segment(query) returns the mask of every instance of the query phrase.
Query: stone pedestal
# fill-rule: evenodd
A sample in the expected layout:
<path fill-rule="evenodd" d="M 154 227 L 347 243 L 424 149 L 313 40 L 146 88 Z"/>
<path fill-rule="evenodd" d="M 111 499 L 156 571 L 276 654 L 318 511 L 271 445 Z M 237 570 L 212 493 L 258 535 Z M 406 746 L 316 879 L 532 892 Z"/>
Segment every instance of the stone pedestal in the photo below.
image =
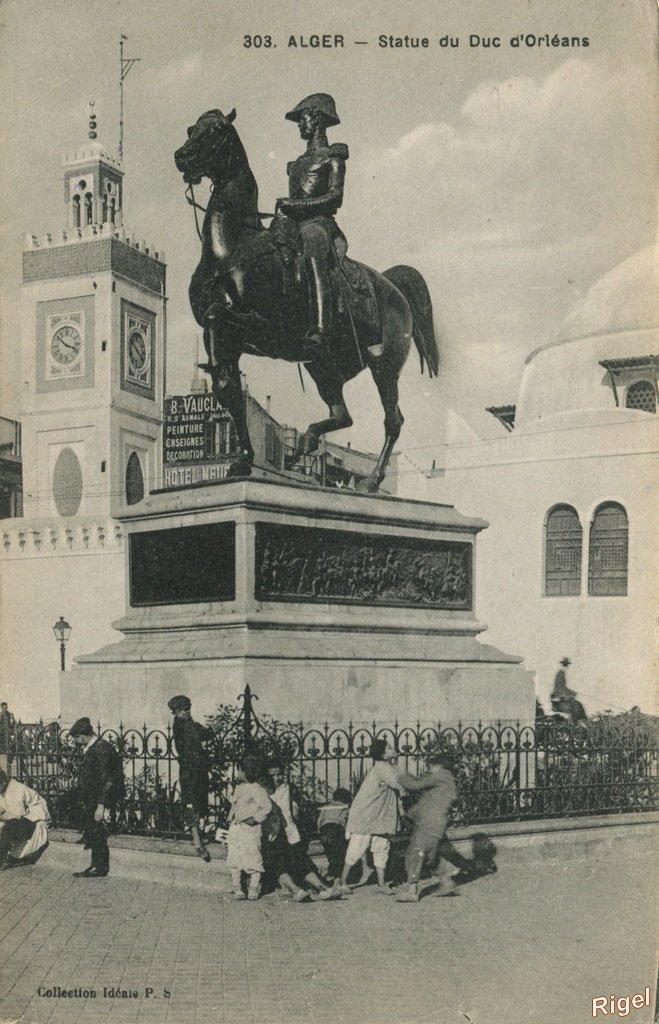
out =
<path fill-rule="evenodd" d="M 177 692 L 189 695 L 197 718 L 237 699 L 247 682 L 259 699 L 257 710 L 283 720 L 314 722 L 377 722 L 534 720 L 533 675 L 523 669 L 519 659 L 480 642 L 477 635 L 487 627 L 475 617 L 476 535 L 488 524 L 462 515 L 451 506 L 264 481 L 242 480 L 154 494 L 121 518 L 126 534 L 126 615 L 112 625 L 123 635 L 119 641 L 77 659 L 73 669 L 62 676 L 62 719 L 65 724 L 84 714 L 105 724 L 158 726 L 168 720 L 167 700 Z"/>

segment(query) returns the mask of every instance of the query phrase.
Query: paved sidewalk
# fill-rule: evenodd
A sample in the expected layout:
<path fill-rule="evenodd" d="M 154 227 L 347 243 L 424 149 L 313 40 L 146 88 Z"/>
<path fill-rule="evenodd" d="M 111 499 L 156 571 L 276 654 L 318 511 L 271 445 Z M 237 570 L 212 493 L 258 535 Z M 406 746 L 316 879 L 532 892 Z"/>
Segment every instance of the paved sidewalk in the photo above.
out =
<path fill-rule="evenodd" d="M 507 860 L 502 850 L 498 873 L 461 887 L 455 899 L 424 898 L 417 904 L 399 904 L 367 887 L 338 902 L 297 905 L 274 894 L 254 903 L 239 903 L 191 885 L 115 877 L 94 881 L 77 880 L 47 853 L 37 866 L 0 873 L 0 1021 L 25 1024 L 95 1024 L 98 1020 L 118 1024 L 432 1024 L 579 1024 L 592 1021 L 592 997 L 633 995 L 651 987 L 651 1008 L 629 1010 L 628 1024 L 652 1024 L 655 994 L 657 937 L 656 914 L 657 873 L 649 853 L 651 843 L 631 838 L 575 858 L 565 846 L 554 859 Z M 94 991 L 96 996 L 57 996 L 57 989 Z M 119 998 L 103 988 L 138 993 Z"/>

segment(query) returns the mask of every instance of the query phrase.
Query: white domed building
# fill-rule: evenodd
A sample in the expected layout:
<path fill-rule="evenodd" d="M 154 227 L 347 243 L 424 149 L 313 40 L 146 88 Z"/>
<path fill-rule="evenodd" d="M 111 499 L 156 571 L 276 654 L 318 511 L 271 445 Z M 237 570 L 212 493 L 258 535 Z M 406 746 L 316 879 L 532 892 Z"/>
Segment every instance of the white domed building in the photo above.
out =
<path fill-rule="evenodd" d="M 453 503 L 462 513 L 484 517 L 491 526 L 479 536 L 476 576 L 477 615 L 489 625 L 487 640 L 506 650 L 523 655 L 528 668 L 536 671 L 538 695 L 546 707 L 560 659 L 571 659 L 567 683 L 577 691 L 589 714 L 608 707 L 625 710 L 635 705 L 648 712 L 657 711 L 657 598 L 659 573 L 657 452 L 659 437 L 657 374 L 659 366 L 659 305 L 657 301 L 657 250 L 653 247 L 638 252 L 600 279 L 561 327 L 554 341 L 532 352 L 526 360 L 516 405 L 489 407 L 502 426 L 500 438 L 478 440 L 471 431 L 449 446 L 443 474 L 427 480 L 424 496 Z M 407 473 L 408 487 L 416 486 Z"/>

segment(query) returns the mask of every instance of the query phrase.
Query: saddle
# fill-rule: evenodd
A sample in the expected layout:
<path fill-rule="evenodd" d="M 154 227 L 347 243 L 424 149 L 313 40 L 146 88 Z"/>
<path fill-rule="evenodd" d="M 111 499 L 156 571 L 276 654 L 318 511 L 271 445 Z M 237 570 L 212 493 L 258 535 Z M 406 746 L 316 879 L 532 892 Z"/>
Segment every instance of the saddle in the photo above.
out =
<path fill-rule="evenodd" d="M 371 323 L 375 321 L 377 309 L 374 287 L 365 267 L 342 253 L 343 246 L 334 244 L 332 252 L 334 265 L 330 269 L 335 309 L 339 316 L 348 314 L 348 302 L 354 319 Z M 282 259 L 284 288 L 293 300 L 301 290 L 308 291 L 308 276 L 301 236 L 296 222 L 292 218 L 276 216 L 273 220 L 267 234 Z M 335 243 L 341 239 L 346 246 L 343 234 L 336 225 Z"/>
<path fill-rule="evenodd" d="M 203 322 L 209 311 L 218 307 L 223 309 L 226 322 L 234 324 L 239 330 L 246 351 L 296 361 L 305 334 L 314 325 L 316 312 L 308 260 L 303 254 L 300 236 L 294 223 L 284 218 L 277 218 L 277 229 L 249 233 L 231 263 L 227 262 L 213 270 L 208 264 L 200 264 L 193 275 L 190 287 L 190 299 L 199 321 Z M 341 258 L 334 248 L 330 277 L 335 315 L 333 346 L 355 351 L 355 327 L 369 326 L 372 332 L 377 331 L 378 313 L 374 287 L 366 268 L 346 257 Z M 264 293 L 271 285 L 268 261 L 274 260 L 279 265 L 284 307 L 288 312 L 287 322 L 266 319 L 263 312 L 243 311 L 237 306 L 226 303 L 223 297 L 226 293 L 223 283 L 234 269 L 251 266 L 258 278 L 262 272 Z"/>

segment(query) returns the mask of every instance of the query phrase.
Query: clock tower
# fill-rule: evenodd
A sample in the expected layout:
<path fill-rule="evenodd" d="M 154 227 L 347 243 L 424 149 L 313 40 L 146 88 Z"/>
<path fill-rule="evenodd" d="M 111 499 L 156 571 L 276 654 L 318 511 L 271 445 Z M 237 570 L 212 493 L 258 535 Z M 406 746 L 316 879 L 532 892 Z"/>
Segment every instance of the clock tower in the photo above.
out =
<path fill-rule="evenodd" d="M 23 253 L 22 324 L 23 391 L 22 402 L 24 510 L 25 516 L 112 516 L 158 485 L 160 439 L 165 378 L 166 332 L 166 270 L 163 255 L 129 235 L 123 225 L 123 170 L 120 162 L 109 156 L 91 129 L 87 147 L 64 158 L 65 227 L 58 236 L 29 236 Z M 97 127 L 92 115 L 90 129 Z"/>

